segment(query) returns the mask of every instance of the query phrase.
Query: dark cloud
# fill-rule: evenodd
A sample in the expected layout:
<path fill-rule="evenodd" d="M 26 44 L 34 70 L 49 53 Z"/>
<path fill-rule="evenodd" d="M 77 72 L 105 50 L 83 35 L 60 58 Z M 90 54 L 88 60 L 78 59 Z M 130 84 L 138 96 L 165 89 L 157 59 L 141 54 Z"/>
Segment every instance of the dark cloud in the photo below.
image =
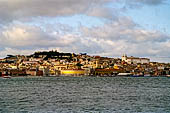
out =
<path fill-rule="evenodd" d="M 149 5 L 155 6 L 163 4 L 165 4 L 167 0 L 121 0 L 125 2 L 125 5 L 123 9 L 132 8 L 140 8 L 144 6 L 144 5 L 148 5 L 151 6 Z"/>
<path fill-rule="evenodd" d="M 111 0 L 1 0 L 0 3 L 0 21 L 1 23 L 5 21 L 11 21 L 17 19 L 22 19 L 26 20 L 29 18 L 41 16 L 47 16 L 51 17 L 58 16 L 67 16 L 77 14 L 84 14 L 92 7 L 100 7 L 106 3 L 113 1 Z"/>
<path fill-rule="evenodd" d="M 133 2 L 138 2 L 149 5 L 159 5 L 165 3 L 166 0 L 129 0 L 130 3 L 130 1 Z"/>
<path fill-rule="evenodd" d="M 48 17 L 62 16 L 66 16 L 78 14 L 85 14 L 91 16 L 102 17 L 111 19 L 116 17 L 118 14 L 116 9 L 111 9 L 107 7 L 104 6 L 108 3 L 114 2 L 113 3 L 125 2 L 126 5 L 131 6 L 140 6 L 141 4 L 154 5 L 158 5 L 166 2 L 166 0 L 0 0 L 0 21 L 1 23 L 10 22 L 14 20 L 21 20 L 25 21 L 30 19 L 33 17 L 39 17 L 43 16 Z"/>

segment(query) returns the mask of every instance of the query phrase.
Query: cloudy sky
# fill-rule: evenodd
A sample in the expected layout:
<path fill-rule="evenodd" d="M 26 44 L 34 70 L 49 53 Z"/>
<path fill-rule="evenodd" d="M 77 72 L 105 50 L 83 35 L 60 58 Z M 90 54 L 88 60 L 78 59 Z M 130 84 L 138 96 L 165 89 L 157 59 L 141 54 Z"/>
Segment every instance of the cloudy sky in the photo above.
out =
<path fill-rule="evenodd" d="M 69 52 L 80 53 L 85 52 L 91 55 L 98 55 L 112 57 L 119 57 L 125 53 L 130 56 L 146 57 L 151 58 L 152 61 L 166 62 L 170 62 L 170 12 L 170 0 L 0 0 L 0 58 L 4 57 L 8 54 L 29 54 L 39 50 L 49 50 L 56 49 L 61 52 Z"/>

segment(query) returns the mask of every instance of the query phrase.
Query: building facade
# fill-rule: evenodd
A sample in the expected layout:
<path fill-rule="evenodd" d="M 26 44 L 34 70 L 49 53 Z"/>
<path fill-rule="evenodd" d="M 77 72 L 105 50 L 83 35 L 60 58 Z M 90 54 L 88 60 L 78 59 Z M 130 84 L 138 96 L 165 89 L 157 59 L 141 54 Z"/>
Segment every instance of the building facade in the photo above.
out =
<path fill-rule="evenodd" d="M 129 64 L 149 64 L 150 60 L 151 59 L 146 58 L 132 57 L 134 56 L 128 57 L 125 53 L 122 57 L 122 61 L 127 62 Z"/>

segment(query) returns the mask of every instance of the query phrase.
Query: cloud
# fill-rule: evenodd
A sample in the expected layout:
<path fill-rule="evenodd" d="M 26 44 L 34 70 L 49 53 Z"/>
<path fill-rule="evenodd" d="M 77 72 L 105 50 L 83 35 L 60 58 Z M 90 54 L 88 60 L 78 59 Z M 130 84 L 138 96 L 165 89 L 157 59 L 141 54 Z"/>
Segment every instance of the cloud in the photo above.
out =
<path fill-rule="evenodd" d="M 89 16 L 99 17 L 100 18 L 104 18 L 112 20 L 116 20 L 117 19 L 119 14 L 117 10 L 118 9 L 109 8 L 98 6 L 90 8 L 89 8 L 85 14 Z"/>
<path fill-rule="evenodd" d="M 10 48 L 6 47 L 8 48 L 3 49 L 5 50 L 0 51 L 0 58 L 4 58 L 3 57 L 11 54 L 12 55 L 29 55 L 29 54 L 34 52 L 34 50 L 23 50 Z"/>
<path fill-rule="evenodd" d="M 53 32 L 47 32 L 43 29 L 37 26 L 26 25 L 22 24 L 12 24 L 12 25 L 4 27 L 1 31 L 0 36 L 1 36 L 0 41 L 0 46 L 3 47 L 23 48 L 31 48 L 29 49 L 45 47 L 43 48 L 54 47 L 59 46 L 57 47 L 67 46 L 65 45 L 69 46 L 70 43 L 74 43 L 75 40 L 74 39 L 71 35 L 67 34 L 64 35 L 64 36 L 58 33 L 57 31 Z"/>
<path fill-rule="evenodd" d="M 4 56 L 11 55 L 29 55 L 35 52 L 40 51 L 51 51 L 53 49 L 60 50 L 57 48 L 48 48 L 44 49 L 44 48 L 33 49 L 29 50 L 31 49 L 25 49 L 21 50 L 23 49 L 19 49 L 7 47 L 5 48 L 1 51 L 0 52 L 0 58 L 4 58 Z"/>
<path fill-rule="evenodd" d="M 149 31 L 141 28 L 130 19 L 132 18 L 127 18 L 123 17 L 125 18 L 120 18 L 116 21 L 106 23 L 102 26 L 87 28 L 89 27 L 80 26 L 80 28 L 75 32 L 72 27 L 65 25 L 60 24 L 60 26 L 50 30 L 46 30 L 54 25 L 48 25 L 48 28 L 44 29 L 40 27 L 32 25 L 18 24 L 13 24 L 6 26 L 1 29 L 0 36 L 1 36 L 0 41 L 0 47 L 4 49 L 0 50 L 1 56 L 8 54 L 26 54 L 31 53 L 38 50 L 50 50 L 55 48 L 62 52 L 73 52 L 75 53 L 86 52 L 91 55 L 99 55 L 113 57 L 119 57 L 126 52 L 129 56 L 130 55 L 145 57 L 164 56 L 169 56 L 170 52 L 169 53 L 170 45 L 170 36 L 156 31 Z M 66 27 L 68 29 L 62 29 Z"/>
<path fill-rule="evenodd" d="M 101 18 L 99 17 L 110 19 L 116 19 L 119 14 L 118 8 L 113 6 L 114 7 L 107 7 L 108 3 L 114 3 L 112 4 L 119 3 L 125 3 L 126 6 L 130 6 L 131 7 L 135 6 L 139 6 L 143 4 L 152 5 L 157 5 L 165 3 L 168 0 L 44 0 L 0 0 L 0 21 L 1 25 L 2 23 L 4 24 L 7 22 L 11 22 L 15 20 L 29 21 L 31 19 L 35 17 L 48 17 L 67 16 L 79 14 L 85 14 L 89 16 L 95 16 Z"/>
<path fill-rule="evenodd" d="M 39 17 L 43 16 L 47 17 L 66 16 L 78 14 L 84 14 L 92 7 L 101 7 L 106 3 L 113 1 L 116 1 L 114 0 L 44 0 L 46 1 L 38 0 L 0 0 L 0 21 L 2 22 L 6 22 L 20 19 L 21 20 L 27 20 L 33 17 Z M 104 9 L 99 9 L 102 10 Z"/>
<path fill-rule="evenodd" d="M 49 50 L 55 48 L 58 50 L 66 52 L 78 52 L 76 53 L 82 52 L 95 53 L 101 50 L 100 47 L 100 45 L 95 44 L 90 40 L 82 36 L 78 33 L 78 34 L 71 30 L 73 29 L 72 27 L 60 24 L 61 25 L 55 28 L 56 29 L 46 30 L 47 29 L 53 26 L 54 25 L 48 25 L 46 29 L 45 27 L 44 29 L 40 27 L 32 25 L 27 25 L 23 24 L 19 23 L 21 24 L 12 24 L 8 26 L 6 26 L 1 29 L 0 36 L 0 47 L 4 49 L 1 50 L 2 54 L 0 55 L 4 55 L 6 53 L 4 52 L 15 53 L 15 54 L 20 53 L 17 51 L 22 51 L 22 54 L 24 50 L 30 52 L 31 52 L 35 50 L 42 49 Z M 66 27 L 67 29 L 64 28 Z"/>
<path fill-rule="evenodd" d="M 19 47 L 30 46 L 41 46 L 43 43 L 43 46 L 54 45 L 54 44 L 50 41 L 54 39 L 51 39 L 51 37 L 46 39 L 46 37 L 49 37 L 49 35 L 45 33 L 39 28 L 34 26 L 34 27 L 32 26 L 19 25 L 15 26 L 10 26 L 4 29 L 1 33 L 1 37 L 0 42 L 1 40 L 1 46 Z"/>
<path fill-rule="evenodd" d="M 151 6 L 155 6 L 163 4 L 167 4 L 166 3 L 167 0 L 121 0 L 121 2 L 124 1 L 125 3 L 124 9 L 131 8 L 140 8 L 144 6 L 145 5 Z"/>
<path fill-rule="evenodd" d="M 170 36 L 157 31 L 150 31 L 140 28 L 128 18 L 123 18 L 125 19 L 120 19 L 119 21 L 115 21 L 110 23 L 108 23 L 101 27 L 97 27 L 91 28 L 83 27 L 81 30 L 84 36 L 89 37 L 93 40 L 99 45 L 100 45 L 107 55 L 112 56 L 120 56 L 124 53 L 126 53 L 130 55 L 139 56 L 158 56 L 160 55 L 169 56 L 170 52 L 168 52 L 168 49 L 170 49 L 170 46 L 168 46 L 170 41 Z"/>
<path fill-rule="evenodd" d="M 150 5 L 159 5 L 165 3 L 166 0 L 128 0 L 128 2 L 132 2 L 133 4 L 133 2 L 145 4 Z"/>
<path fill-rule="evenodd" d="M 94 55 L 111 56 L 109 57 L 117 56 L 121 56 L 124 52 L 130 55 L 139 56 L 157 56 L 161 55 L 165 56 L 169 56 L 170 52 L 168 52 L 170 48 L 170 36 L 167 34 L 152 30 L 147 30 L 142 28 L 131 19 L 132 18 L 122 16 L 119 9 L 113 6 L 110 6 L 107 3 L 125 3 L 125 5 L 129 7 L 134 6 L 155 5 L 166 3 L 166 0 L 48 0 L 44 1 L 40 0 L 0 0 L 0 48 L 1 48 L 0 52 L 1 56 L 8 54 L 6 53 L 19 54 L 26 54 L 31 53 L 38 50 L 49 50 L 55 48 L 60 51 L 67 52 L 73 52 L 77 53 L 82 52 L 86 52 L 89 54 Z M 82 25 L 77 28 L 70 27 L 69 25 L 57 24 L 57 21 L 53 25 L 47 22 L 43 23 L 40 22 L 41 25 L 35 25 L 39 23 L 33 22 L 35 18 L 40 21 L 44 17 L 61 17 L 73 15 L 77 15 L 77 14 L 102 18 L 108 19 L 110 21 L 101 21 L 103 22 L 100 26 L 90 27 L 86 27 Z M 18 21 L 20 23 L 15 23 L 14 21 Z M 27 24 L 31 22 L 34 24 Z M 51 21 L 48 18 L 47 21 Z"/>

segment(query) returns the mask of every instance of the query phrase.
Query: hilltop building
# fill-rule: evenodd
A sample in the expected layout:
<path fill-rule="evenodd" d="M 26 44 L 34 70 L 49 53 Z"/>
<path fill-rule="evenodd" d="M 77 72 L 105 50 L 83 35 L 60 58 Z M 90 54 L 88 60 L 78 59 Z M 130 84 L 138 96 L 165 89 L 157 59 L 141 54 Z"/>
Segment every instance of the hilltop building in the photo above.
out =
<path fill-rule="evenodd" d="M 146 58 L 132 57 L 134 56 L 128 57 L 125 53 L 122 57 L 122 61 L 127 62 L 129 64 L 149 64 L 150 60 L 151 59 Z"/>

